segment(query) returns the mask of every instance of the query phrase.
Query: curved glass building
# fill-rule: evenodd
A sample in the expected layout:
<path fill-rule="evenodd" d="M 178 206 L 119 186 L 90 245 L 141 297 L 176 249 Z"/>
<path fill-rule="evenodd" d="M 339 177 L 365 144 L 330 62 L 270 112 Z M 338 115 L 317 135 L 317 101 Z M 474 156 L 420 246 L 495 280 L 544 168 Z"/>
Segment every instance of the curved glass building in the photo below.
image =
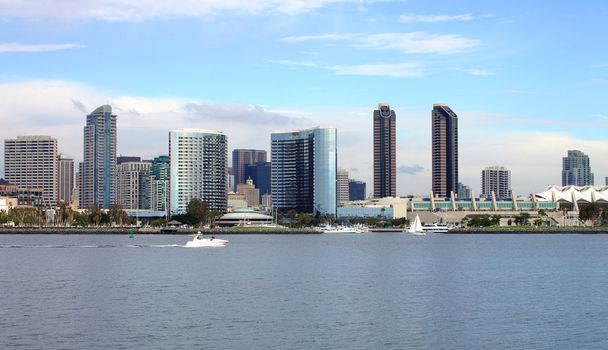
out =
<path fill-rule="evenodd" d="M 309 213 L 332 216 L 336 216 L 336 183 L 337 161 L 337 129 L 332 127 L 318 127 L 310 129 L 284 132 L 276 132 L 271 134 L 271 181 L 272 203 L 273 207 L 281 211 L 287 211 L 293 209 L 301 213 Z"/>

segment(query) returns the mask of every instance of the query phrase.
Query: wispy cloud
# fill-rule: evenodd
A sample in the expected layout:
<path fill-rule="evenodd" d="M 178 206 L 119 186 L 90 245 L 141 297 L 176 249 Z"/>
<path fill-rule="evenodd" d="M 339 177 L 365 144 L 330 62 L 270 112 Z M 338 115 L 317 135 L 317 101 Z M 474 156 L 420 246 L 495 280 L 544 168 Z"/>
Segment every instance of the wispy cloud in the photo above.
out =
<path fill-rule="evenodd" d="M 200 17 L 215 16 L 222 12 L 235 12 L 253 15 L 280 14 L 295 15 L 319 9 L 336 4 L 344 4 L 358 7 L 375 0 L 175 0 L 171 1 L 159 0 L 114 0 L 56 1 L 49 6 L 49 0 L 9 0 L 10 6 L 0 6 L 0 17 L 45 18 L 60 18 L 71 19 L 90 18 L 108 21 L 142 21 L 152 19 L 166 19 L 184 17 Z"/>
<path fill-rule="evenodd" d="M 425 74 L 424 65 L 414 62 L 388 63 L 376 63 L 353 65 L 332 65 L 324 63 L 319 63 L 302 61 L 282 60 L 271 60 L 269 59 L 265 61 L 291 67 L 301 67 L 321 69 L 331 71 L 338 75 L 378 76 L 392 77 L 397 78 L 409 78 L 421 76 Z"/>
<path fill-rule="evenodd" d="M 400 78 L 408 78 L 421 76 L 425 74 L 423 66 L 417 63 L 380 63 L 372 64 L 350 65 L 335 65 L 327 67 L 330 70 L 339 75 L 349 75 L 372 76 L 382 76 Z"/>
<path fill-rule="evenodd" d="M 68 43 L 69 44 L 31 44 L 9 43 L 0 43 L 0 53 L 17 52 L 46 52 L 63 50 L 77 48 L 82 47 L 81 45 Z"/>
<path fill-rule="evenodd" d="M 347 42 L 353 47 L 364 49 L 377 50 L 395 50 L 410 54 L 423 54 L 427 53 L 444 54 L 452 54 L 459 53 L 473 49 L 481 44 L 480 40 L 468 38 L 457 34 L 432 34 L 424 32 L 407 32 L 405 33 L 393 32 L 373 34 L 349 33 L 342 34 L 326 33 L 317 35 L 289 36 L 282 39 L 282 41 L 290 43 L 298 43 L 314 41 L 337 42 Z"/>
<path fill-rule="evenodd" d="M 400 173 L 412 175 L 414 175 L 423 171 L 424 167 L 420 165 L 416 164 L 412 165 L 403 165 L 398 167 L 397 170 Z"/>
<path fill-rule="evenodd" d="M 460 68 L 455 71 L 465 74 L 476 76 L 487 76 L 494 75 L 494 72 L 491 71 L 486 69 L 476 68 L 471 68 L 463 69 Z"/>
<path fill-rule="evenodd" d="M 400 16 L 400 21 L 406 23 L 436 23 L 440 22 L 463 21 L 470 21 L 475 18 L 472 14 L 468 14 L 452 15 L 415 15 L 409 14 Z"/>

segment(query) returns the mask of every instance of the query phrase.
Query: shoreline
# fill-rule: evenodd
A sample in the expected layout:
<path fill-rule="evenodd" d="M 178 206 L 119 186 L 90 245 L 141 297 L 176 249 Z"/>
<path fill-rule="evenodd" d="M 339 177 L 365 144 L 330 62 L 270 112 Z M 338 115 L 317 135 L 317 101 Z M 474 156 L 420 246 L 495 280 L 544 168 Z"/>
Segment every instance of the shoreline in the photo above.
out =
<path fill-rule="evenodd" d="M 130 227 L 103 227 L 95 228 L 89 227 L 85 228 L 57 227 L 0 227 L 0 235 L 5 234 L 51 234 L 74 235 L 100 234 L 115 235 L 129 235 L 133 229 L 135 235 L 186 235 L 195 233 L 200 231 L 204 234 L 229 235 L 238 234 L 292 235 L 295 234 L 323 234 L 323 232 L 317 231 L 309 228 L 291 229 L 254 229 L 232 228 L 223 228 L 210 230 L 200 229 L 179 229 L 176 231 L 162 232 L 160 228 L 156 229 L 144 229 L 136 230 Z M 471 228 L 455 229 L 443 234 L 453 235 L 462 234 L 493 234 L 497 235 L 504 234 L 608 234 L 608 227 L 598 227 L 594 228 L 590 227 L 546 227 L 538 228 L 532 227 L 528 228 L 522 227 L 516 228 Z M 402 229 L 374 229 L 368 233 L 393 233 L 398 234 L 403 233 Z"/>
<path fill-rule="evenodd" d="M 321 234 L 321 232 L 309 229 L 283 229 L 279 230 L 273 229 L 216 229 L 212 230 L 198 229 L 179 229 L 175 231 L 161 232 L 161 229 L 149 229 L 139 230 L 129 227 L 125 228 L 117 227 L 84 228 L 80 227 L 76 228 L 60 227 L 16 227 L 12 228 L 0 228 L 0 235 L 5 234 L 50 234 L 73 235 L 101 234 L 106 235 L 129 235 L 133 229 L 133 235 L 187 235 L 195 233 L 199 231 L 204 234 L 229 235 L 234 234 L 279 234 L 283 235 L 298 234 Z"/>

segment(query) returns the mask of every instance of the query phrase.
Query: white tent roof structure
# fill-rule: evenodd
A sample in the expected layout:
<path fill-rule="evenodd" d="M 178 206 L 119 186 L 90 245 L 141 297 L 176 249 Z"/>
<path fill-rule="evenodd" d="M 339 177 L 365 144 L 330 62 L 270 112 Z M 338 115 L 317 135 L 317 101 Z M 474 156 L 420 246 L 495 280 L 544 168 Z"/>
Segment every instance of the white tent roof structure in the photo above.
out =
<path fill-rule="evenodd" d="M 560 203 L 565 203 L 572 204 L 575 202 L 578 204 L 584 204 L 597 202 L 600 203 L 608 203 L 608 186 L 597 187 L 595 186 L 561 186 L 551 185 L 543 192 L 535 194 L 538 201 L 554 201 Z"/>

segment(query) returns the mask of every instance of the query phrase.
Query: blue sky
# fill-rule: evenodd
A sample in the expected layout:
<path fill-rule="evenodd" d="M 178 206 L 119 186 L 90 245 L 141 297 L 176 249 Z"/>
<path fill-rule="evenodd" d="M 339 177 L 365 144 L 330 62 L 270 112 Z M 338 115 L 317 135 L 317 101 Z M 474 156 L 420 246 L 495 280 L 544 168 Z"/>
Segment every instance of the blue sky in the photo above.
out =
<path fill-rule="evenodd" d="M 371 113 L 379 102 L 388 101 L 397 112 L 398 138 L 399 194 L 426 193 L 430 190 L 430 112 L 433 103 L 448 103 L 460 117 L 461 180 L 478 190 L 481 167 L 500 164 L 512 169 L 515 192 L 541 191 L 546 185 L 559 182 L 561 159 L 568 149 L 578 148 L 591 156 L 597 184 L 608 174 L 607 151 L 608 111 L 603 107 L 608 87 L 608 50 L 606 46 L 608 4 L 602 1 L 527 1 L 413 0 L 405 1 L 293 0 L 211 0 L 163 2 L 159 0 L 125 1 L 90 0 L 85 2 L 32 0 L 0 5 L 0 117 L 5 127 L 0 132 L 1 139 L 26 134 L 49 134 L 59 139 L 61 151 L 79 160 L 85 111 L 110 102 L 119 116 L 119 153 L 152 156 L 166 152 L 166 134 L 169 129 L 186 126 L 221 129 L 228 134 L 231 147 L 267 147 L 271 130 L 308 127 L 320 124 L 334 124 L 339 132 L 339 165 L 351 170 L 351 176 L 371 182 Z"/>

